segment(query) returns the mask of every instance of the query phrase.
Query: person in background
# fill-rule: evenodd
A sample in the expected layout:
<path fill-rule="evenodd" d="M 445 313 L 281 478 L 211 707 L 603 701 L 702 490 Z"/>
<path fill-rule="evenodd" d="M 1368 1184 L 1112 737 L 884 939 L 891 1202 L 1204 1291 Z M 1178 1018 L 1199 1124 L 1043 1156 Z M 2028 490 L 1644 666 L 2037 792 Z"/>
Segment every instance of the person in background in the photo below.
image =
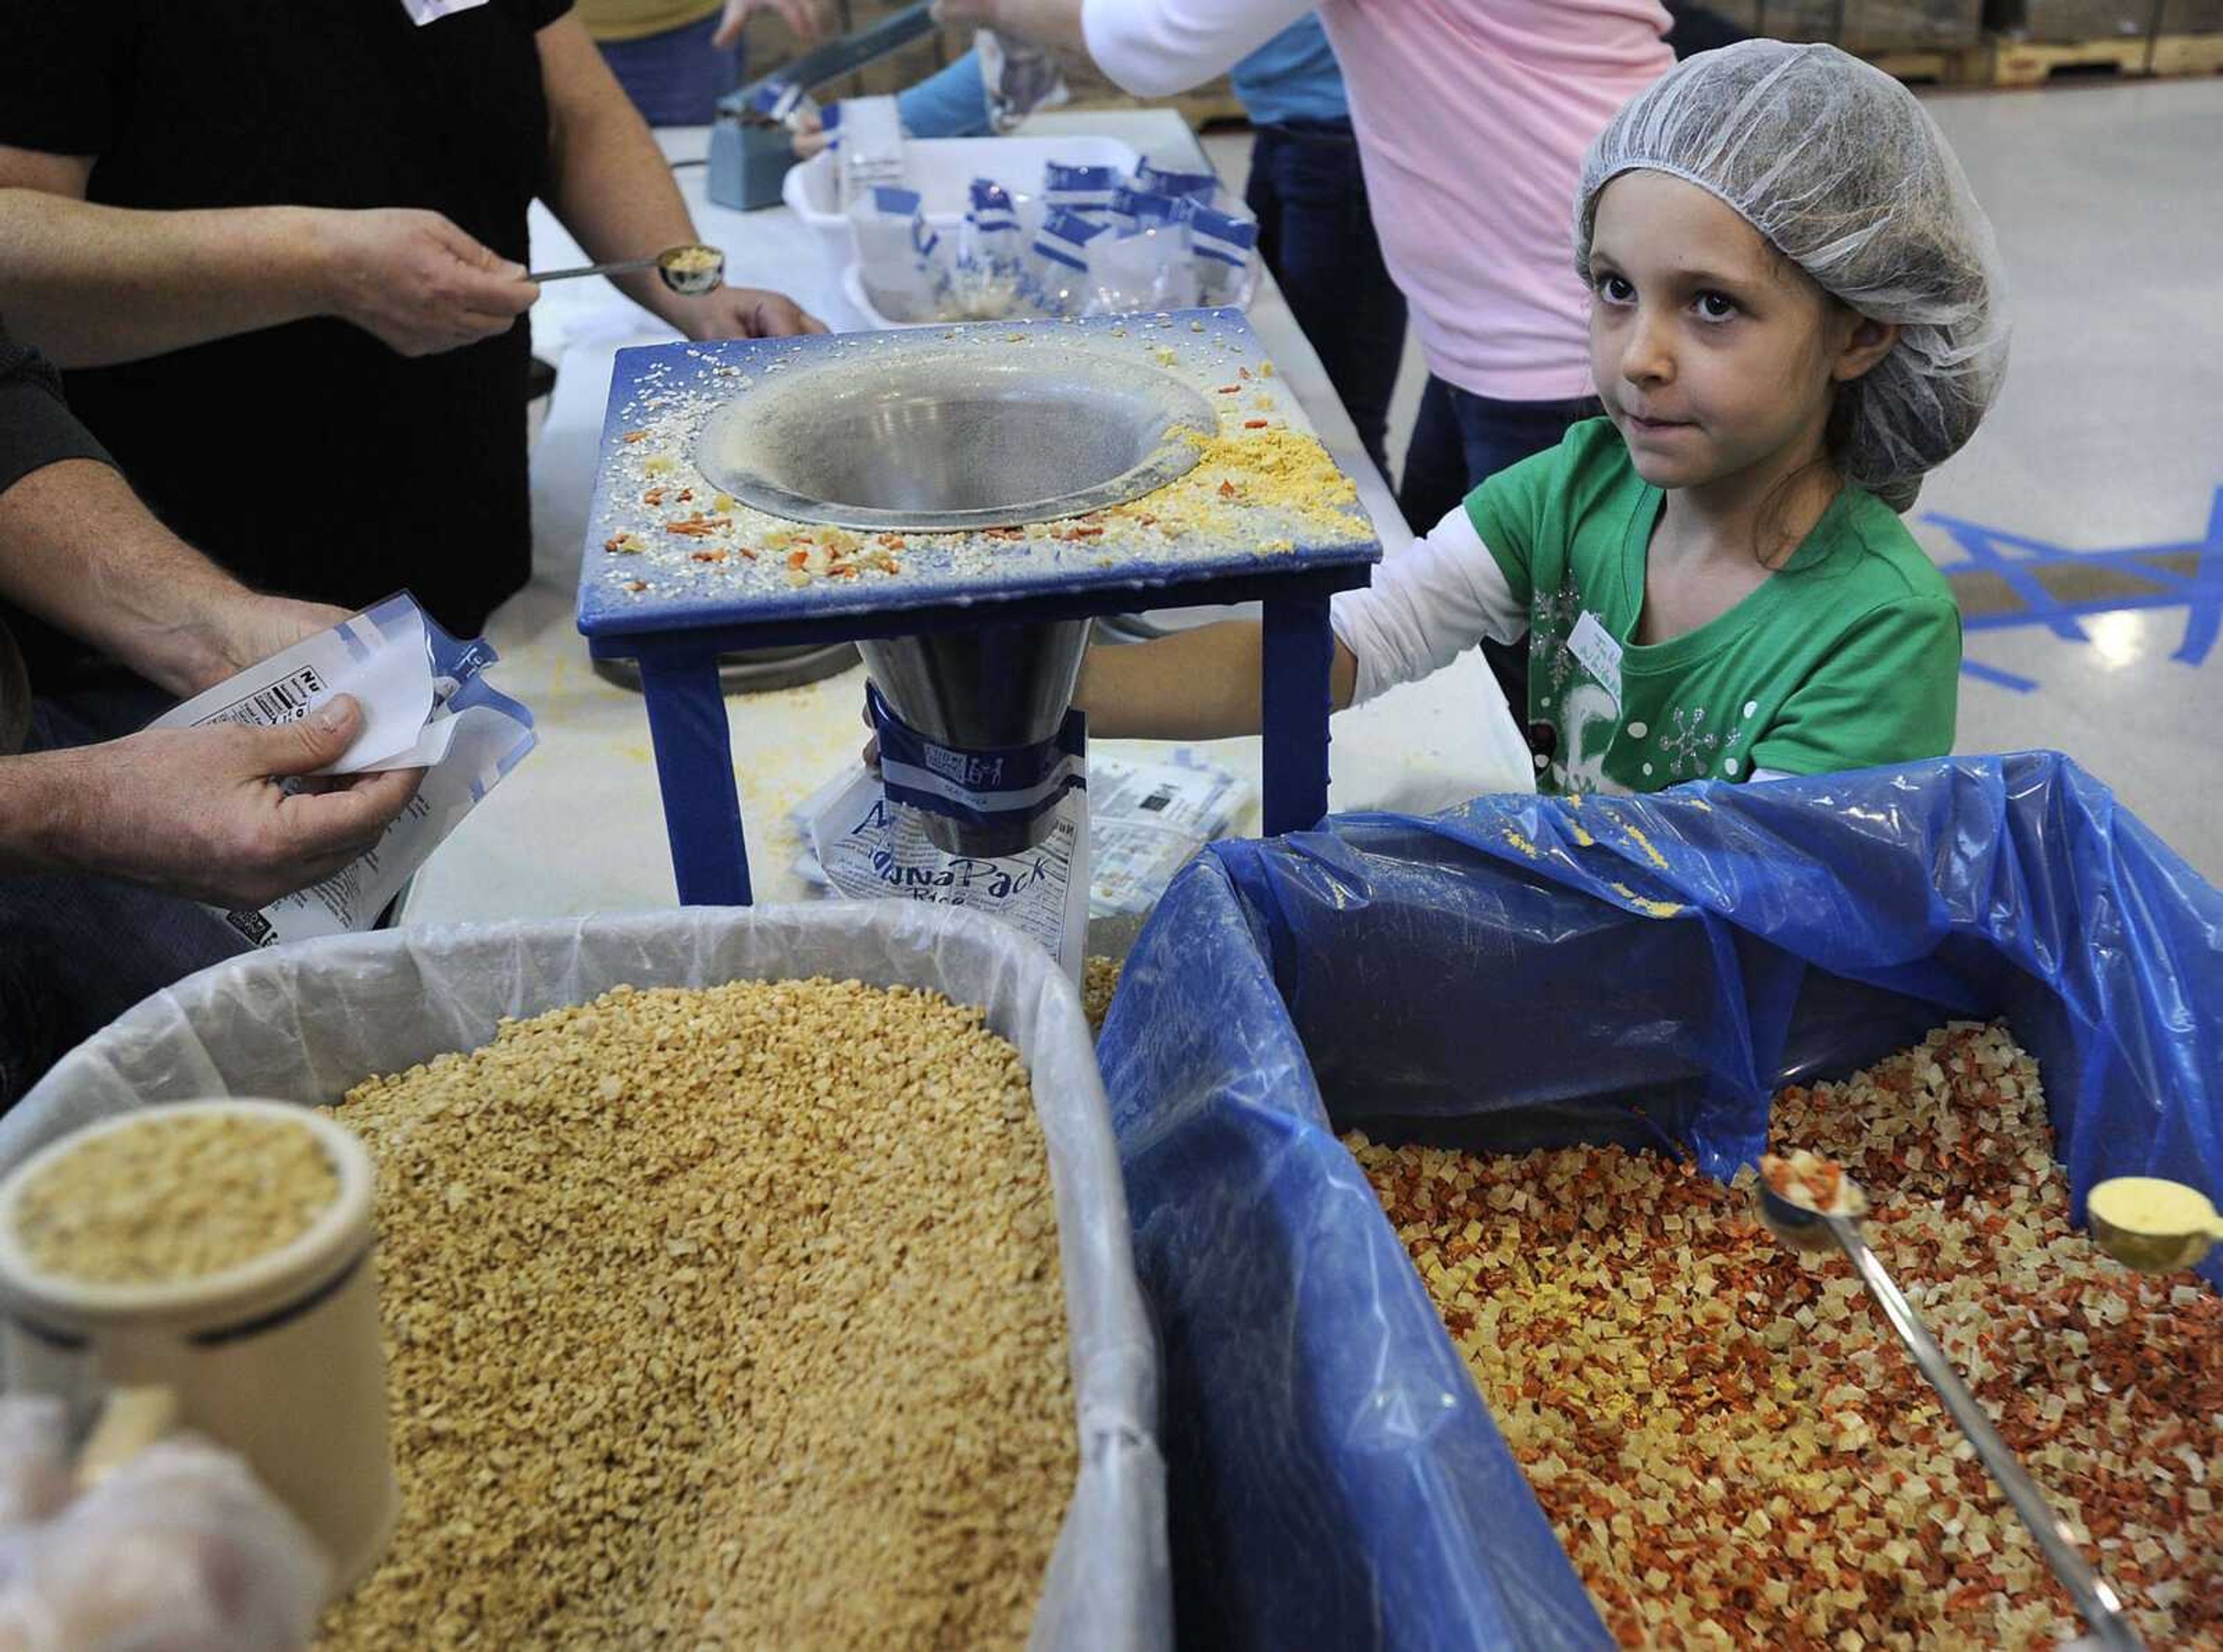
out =
<path fill-rule="evenodd" d="M 988 30 L 976 31 L 973 47 L 939 70 L 896 94 L 899 124 L 908 137 L 935 139 L 1004 135 L 1035 110 L 1064 102 L 1068 93 L 1055 55 L 1024 41 L 1002 39 Z M 810 159 L 830 141 L 817 112 L 805 111 L 795 122 L 795 151 L 799 159 Z"/>
<path fill-rule="evenodd" d="M 370 847 L 414 795 L 416 771 L 373 775 L 289 796 L 272 777 L 310 774 L 340 757 L 361 721 L 354 700 L 340 695 L 312 719 L 271 729 L 230 725 L 102 738 L 113 719 L 68 695 L 31 700 L 6 628 L 0 625 L 0 1111 L 14 1102 L 54 1059 L 147 995 L 244 949 L 244 941 L 198 901 L 254 908 L 335 873 Z M 0 597 L 124 663 L 154 696 L 190 696 L 347 617 L 345 611 L 256 594 L 213 566 L 152 518 L 60 399 L 58 374 L 0 328 Z"/>
<path fill-rule="evenodd" d="M 761 10 L 776 10 L 799 41 L 807 46 L 820 40 L 823 25 L 811 0 L 578 0 L 578 14 L 627 96 L 650 125 L 657 127 L 710 124 L 719 99 L 740 85 L 744 71 L 743 30 L 750 16 Z"/>
<path fill-rule="evenodd" d="M 1259 222 L 1259 251 L 1320 359 L 1370 456 L 1385 474 L 1388 415 L 1405 342 L 1407 301 L 1384 262 L 1341 69 L 1317 15 L 1306 15 L 1234 65 L 1228 74 L 1256 131 L 1245 200 Z"/>
<path fill-rule="evenodd" d="M 1573 422 L 1597 416 L 1603 409 L 1587 393 L 1561 399 L 1483 397 L 1432 371 L 1423 393 L 1399 483 L 1400 510 L 1414 532 L 1423 532 L 1489 474 L 1557 443 Z M 1675 0 L 1665 0 L 1669 26 L 1664 39 L 1676 59 L 1737 42 L 1748 36 L 1716 13 Z M 1525 689 L 1525 677 L 1512 659 L 1486 645 L 1502 681 Z"/>
<path fill-rule="evenodd" d="M 633 256 L 697 238 L 664 159 L 565 0 L 494 0 L 458 9 L 414 0 L 335 0 L 316 6 L 192 0 L 141 7 L 0 0 L 0 310 L 66 373 L 71 404 L 160 518 L 249 585 L 358 609 L 405 587 L 453 634 L 469 637 L 531 572 L 526 407 L 527 205 L 538 195 L 596 260 Z M 792 333 L 817 326 L 780 295 L 741 287 L 681 298 L 649 273 L 620 282 L 635 301 L 694 339 Z M 28 620 L 16 627 L 35 685 L 54 687 L 85 667 L 82 648 Z"/>
<path fill-rule="evenodd" d="M 1754 41 L 1691 59 L 1629 103 L 1590 149 L 1574 201 L 1575 258 L 1593 294 L 1588 327 L 1592 381 L 1609 416 L 1577 425 L 1558 446 L 1492 476 L 1415 544 L 1332 602 L 1334 703 L 1345 707 L 1444 667 L 1480 637 L 1527 640 L 1533 668 L 1527 722 L 1542 790 L 1653 792 L 1685 780 L 1749 781 L 1909 762 L 1951 750 L 1962 634 L 1953 594 L 1901 521 L 1927 472 L 1962 448 L 1998 394 L 2007 354 L 1996 242 L 1949 148 L 1914 97 L 1886 74 L 1830 47 Z M 1239 621 L 1086 656 L 1076 701 L 1104 737 L 1206 738 L 1256 730 L 1259 716 L 1260 628 Z"/>

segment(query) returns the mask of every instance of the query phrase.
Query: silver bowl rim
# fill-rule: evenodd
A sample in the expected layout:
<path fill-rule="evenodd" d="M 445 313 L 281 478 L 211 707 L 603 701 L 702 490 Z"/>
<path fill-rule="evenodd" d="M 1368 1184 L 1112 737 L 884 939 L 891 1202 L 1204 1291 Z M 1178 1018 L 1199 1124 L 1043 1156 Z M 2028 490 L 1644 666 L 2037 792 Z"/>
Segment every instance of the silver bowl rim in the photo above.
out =
<path fill-rule="evenodd" d="M 695 455 L 698 470 L 721 489 L 755 508 L 786 519 L 867 531 L 960 532 L 996 527 L 1016 527 L 1078 516 L 1137 499 L 1187 474 L 1202 459 L 1199 445 L 1175 439 L 1184 428 L 1206 439 L 1217 433 L 1218 413 L 1199 388 L 1168 371 L 1091 350 L 1062 357 L 1055 366 L 1126 381 L 1117 387 L 1159 399 L 1168 416 L 1157 448 L 1142 462 L 1085 489 L 1003 506 L 934 512 L 847 505 L 799 495 L 754 473 L 728 468 L 715 456 L 730 420 L 772 415 L 794 400 L 827 394 L 830 374 L 880 381 L 900 363 L 954 364 L 1000 377 L 1042 376 L 1038 361 L 986 361 L 977 349 L 958 348 L 859 355 L 770 386 L 743 391 L 709 414 L 697 439 Z"/>

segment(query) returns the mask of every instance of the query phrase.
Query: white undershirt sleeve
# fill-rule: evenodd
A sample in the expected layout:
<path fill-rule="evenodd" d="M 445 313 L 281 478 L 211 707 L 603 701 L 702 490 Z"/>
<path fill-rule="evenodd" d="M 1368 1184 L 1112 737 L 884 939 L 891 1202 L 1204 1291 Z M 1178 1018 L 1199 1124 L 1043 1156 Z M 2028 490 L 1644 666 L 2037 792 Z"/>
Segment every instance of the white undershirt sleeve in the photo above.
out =
<path fill-rule="evenodd" d="M 1131 95 L 1154 98 L 1172 96 L 1219 75 L 1313 9 L 1315 0 L 1082 0 L 1082 26 L 1089 53 L 1103 72 Z"/>
<path fill-rule="evenodd" d="M 1351 650 L 1358 663 L 1355 702 L 1363 703 L 1397 684 L 1417 680 L 1450 664 L 1460 652 L 1485 638 L 1508 643 L 1527 633 L 1528 616 L 1462 505 L 1447 514 L 1431 532 L 1376 567 L 1370 587 L 1338 593 L 1332 599 L 1331 620 L 1335 637 Z"/>

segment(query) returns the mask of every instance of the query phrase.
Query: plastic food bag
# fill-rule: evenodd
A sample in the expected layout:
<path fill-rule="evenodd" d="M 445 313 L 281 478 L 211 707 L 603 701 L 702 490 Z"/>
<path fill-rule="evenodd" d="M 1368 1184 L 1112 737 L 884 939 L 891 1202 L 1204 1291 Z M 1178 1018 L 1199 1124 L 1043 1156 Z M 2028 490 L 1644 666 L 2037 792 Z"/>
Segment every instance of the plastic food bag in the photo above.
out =
<path fill-rule="evenodd" d="M 1093 222 L 1104 222 L 1110 213 L 1113 192 L 1122 181 L 1116 168 L 1111 166 L 1069 164 L 1051 161 L 1045 164 L 1042 196 L 1047 210 L 1052 213 L 1062 209 L 1088 216 Z"/>
<path fill-rule="evenodd" d="M 743 978 L 829 977 L 929 988 L 986 1008 L 988 1026 L 1017 1046 L 1027 1064 L 1049 1151 L 1057 1215 L 1080 1438 L 1080 1470 L 1036 1607 L 1030 1648 L 1117 1652 L 1170 1647 L 1162 1471 L 1157 1452 L 1156 1351 L 1137 1286 L 1118 1165 L 1080 998 L 1048 955 L 1029 939 L 980 914 L 902 901 L 819 907 L 695 908 L 632 916 L 407 930 L 340 938 L 249 955 L 209 969 L 148 1000 L 66 1057 L 0 1122 L 0 1172 L 78 1124 L 142 1105 L 234 1094 L 331 1103 L 361 1079 L 488 1043 L 503 1016 L 525 1017 L 587 1000 L 615 985 L 695 987 Z"/>
<path fill-rule="evenodd" d="M 1134 187 L 1141 192 L 1172 198 L 1193 198 L 1208 206 L 1216 203 L 1219 192 L 1217 177 L 1210 172 L 1196 173 L 1176 171 L 1155 166 L 1146 156 L 1138 162 L 1135 175 Z"/>
<path fill-rule="evenodd" d="M 323 881 L 254 911 L 219 912 L 228 924 L 251 943 L 265 946 L 371 927 L 440 843 L 536 744 L 532 716 L 522 705 L 496 690 L 484 673 L 499 657 L 485 640 L 450 638 L 405 591 L 225 681 L 155 719 L 151 727 L 192 727 L 227 722 L 268 726 L 297 720 L 339 692 L 353 694 L 364 709 L 362 730 L 327 772 L 342 775 L 422 767 L 426 770 L 415 796 L 367 854 Z"/>
<path fill-rule="evenodd" d="M 1145 1279 L 1167 1350 L 1166 1435 L 1177 1610 L 1184 1639 L 1233 1647 L 1611 1646 L 1360 1170 L 1333 1135 L 1339 1127 L 1506 1151 L 1596 1141 L 1691 1149 L 1717 1176 L 1757 1153 L 1773 1089 L 1864 1066 L 1951 1016 L 2001 1016 L 2039 1063 L 2074 1201 L 2107 1175 L 2158 1172 L 2223 1197 L 2223 899 L 2084 773 L 2056 754 L 2024 754 L 1739 787 L 1704 782 L 1643 798 L 1488 797 L 1428 819 L 1356 814 L 1283 839 L 1213 845 L 1176 880 L 1130 956 L 1100 1046 Z"/>
<path fill-rule="evenodd" d="M 1197 277 L 1190 265 L 1177 198 L 1123 187 L 1113 193 L 1111 233 L 1095 237 L 1088 245 L 1087 296 L 1085 314 L 1108 315 L 1195 307 Z"/>
<path fill-rule="evenodd" d="M 880 313 L 902 321 L 931 320 L 955 313 L 953 273 L 943 241 L 924 216 L 917 191 L 881 185 L 853 213 L 860 270 L 866 289 Z"/>
<path fill-rule="evenodd" d="M 960 224 L 954 268 L 953 293 L 960 316 L 985 320 L 1011 315 L 1020 300 L 1025 275 L 1024 245 L 1017 206 L 1010 192 L 992 179 L 979 179 L 970 184 L 968 208 Z"/>
<path fill-rule="evenodd" d="M 907 182 L 907 153 L 894 97 L 867 97 L 845 100 L 840 128 L 841 143 L 836 158 L 841 201 L 845 210 L 866 201 L 878 186 L 898 186 Z"/>
<path fill-rule="evenodd" d="M 1187 248 L 1198 285 L 1197 303 L 1206 307 L 1246 306 L 1256 288 L 1258 224 L 1249 211 L 1221 212 L 1193 200 L 1184 201 L 1181 217 L 1187 233 Z"/>
<path fill-rule="evenodd" d="M 1078 315 L 1083 312 L 1089 293 L 1087 248 L 1093 240 L 1110 230 L 1108 225 L 1072 208 L 1054 207 L 1032 240 L 1028 291 L 1032 305 L 1049 317 Z"/>

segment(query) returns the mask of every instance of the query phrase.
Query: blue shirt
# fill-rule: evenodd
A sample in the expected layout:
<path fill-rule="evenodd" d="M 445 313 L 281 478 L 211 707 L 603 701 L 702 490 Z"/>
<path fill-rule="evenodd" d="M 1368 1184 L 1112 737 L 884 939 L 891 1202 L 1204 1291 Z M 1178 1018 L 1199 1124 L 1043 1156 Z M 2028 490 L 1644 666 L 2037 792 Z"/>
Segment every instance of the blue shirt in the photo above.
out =
<path fill-rule="evenodd" d="M 937 139 L 986 135 L 992 131 L 992 120 L 979 52 L 973 49 L 927 79 L 897 94 L 898 117 L 904 132 L 914 139 Z"/>
<path fill-rule="evenodd" d="M 1306 121 L 1347 121 L 1349 111 L 1342 72 L 1316 13 L 1309 14 L 1235 65 L 1229 73 L 1233 89 L 1255 125 Z"/>

